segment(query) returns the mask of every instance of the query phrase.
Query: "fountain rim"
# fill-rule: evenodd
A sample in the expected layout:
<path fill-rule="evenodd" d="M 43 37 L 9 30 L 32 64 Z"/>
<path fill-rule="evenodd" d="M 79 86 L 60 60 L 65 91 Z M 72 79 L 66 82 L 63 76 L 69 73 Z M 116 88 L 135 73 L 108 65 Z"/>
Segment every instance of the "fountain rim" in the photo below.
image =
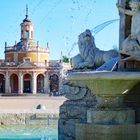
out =
<path fill-rule="evenodd" d="M 71 80 L 77 80 L 96 79 L 101 80 L 99 79 L 104 80 L 102 79 L 111 80 L 118 80 L 116 79 L 121 80 L 140 80 L 140 72 L 122 72 L 118 71 L 120 72 L 116 71 L 118 72 L 114 71 L 116 72 L 106 71 L 88 71 L 86 72 L 71 72 L 68 74 L 66 79 Z"/>

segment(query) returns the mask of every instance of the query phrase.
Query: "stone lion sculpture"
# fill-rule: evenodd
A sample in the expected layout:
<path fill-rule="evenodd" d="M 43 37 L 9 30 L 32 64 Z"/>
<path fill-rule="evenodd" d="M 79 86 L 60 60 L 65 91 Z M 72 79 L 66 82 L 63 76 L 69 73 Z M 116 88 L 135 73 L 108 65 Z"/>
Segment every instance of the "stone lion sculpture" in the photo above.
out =
<path fill-rule="evenodd" d="M 85 68 L 85 67 L 89 68 L 93 68 L 95 69 L 103 64 L 107 62 L 113 58 L 118 56 L 118 55 L 117 51 L 113 50 L 105 51 L 98 49 L 95 44 L 94 37 L 92 35 L 90 30 L 88 28 L 87 30 L 79 35 L 78 43 L 79 49 L 80 54 L 79 52 L 79 54 L 72 58 L 72 67 L 75 69 Z"/>

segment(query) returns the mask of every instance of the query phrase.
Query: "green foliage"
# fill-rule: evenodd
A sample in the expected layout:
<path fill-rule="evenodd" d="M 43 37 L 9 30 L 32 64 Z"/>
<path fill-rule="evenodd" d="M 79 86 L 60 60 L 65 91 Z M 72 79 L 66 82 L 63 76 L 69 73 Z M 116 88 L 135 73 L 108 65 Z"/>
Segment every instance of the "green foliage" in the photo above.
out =
<path fill-rule="evenodd" d="M 69 58 L 67 56 L 63 56 L 62 62 L 63 61 L 65 63 L 69 63 Z"/>

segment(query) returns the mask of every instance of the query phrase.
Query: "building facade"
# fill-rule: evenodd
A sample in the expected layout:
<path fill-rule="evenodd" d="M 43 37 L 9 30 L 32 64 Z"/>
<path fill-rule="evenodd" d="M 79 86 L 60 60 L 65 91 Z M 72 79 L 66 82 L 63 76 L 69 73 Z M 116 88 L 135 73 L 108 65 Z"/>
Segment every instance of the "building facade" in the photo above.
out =
<path fill-rule="evenodd" d="M 29 20 L 28 15 L 27 13 L 26 16 L 22 23 L 20 24 L 21 28 L 21 37 L 19 42 L 12 46 L 8 46 L 6 42 L 5 45 L 5 59 L 0 61 L 0 93 L 7 94 L 37 94 L 41 93 L 48 94 L 54 93 L 52 94 L 58 94 L 60 85 L 61 83 L 62 75 L 61 77 L 62 68 L 61 63 L 58 62 L 60 61 L 50 61 L 49 58 L 49 52 L 48 43 L 45 49 L 40 47 L 38 41 L 36 44 L 34 41 L 33 37 L 34 33 L 33 26 L 31 20 Z"/>

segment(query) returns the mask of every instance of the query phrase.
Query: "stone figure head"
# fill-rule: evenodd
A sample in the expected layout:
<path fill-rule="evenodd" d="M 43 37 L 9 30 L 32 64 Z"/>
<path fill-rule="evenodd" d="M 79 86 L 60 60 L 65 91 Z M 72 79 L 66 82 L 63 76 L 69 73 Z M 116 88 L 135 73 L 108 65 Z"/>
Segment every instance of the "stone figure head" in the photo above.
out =
<path fill-rule="evenodd" d="M 86 45 L 85 44 L 85 43 L 88 44 L 93 44 L 94 42 L 94 37 L 92 35 L 91 31 L 88 29 L 87 28 L 84 32 L 79 35 L 78 44 L 80 46 Z"/>
<path fill-rule="evenodd" d="M 140 0 L 131 0 L 129 4 L 133 12 L 136 12 L 140 10 Z"/>

